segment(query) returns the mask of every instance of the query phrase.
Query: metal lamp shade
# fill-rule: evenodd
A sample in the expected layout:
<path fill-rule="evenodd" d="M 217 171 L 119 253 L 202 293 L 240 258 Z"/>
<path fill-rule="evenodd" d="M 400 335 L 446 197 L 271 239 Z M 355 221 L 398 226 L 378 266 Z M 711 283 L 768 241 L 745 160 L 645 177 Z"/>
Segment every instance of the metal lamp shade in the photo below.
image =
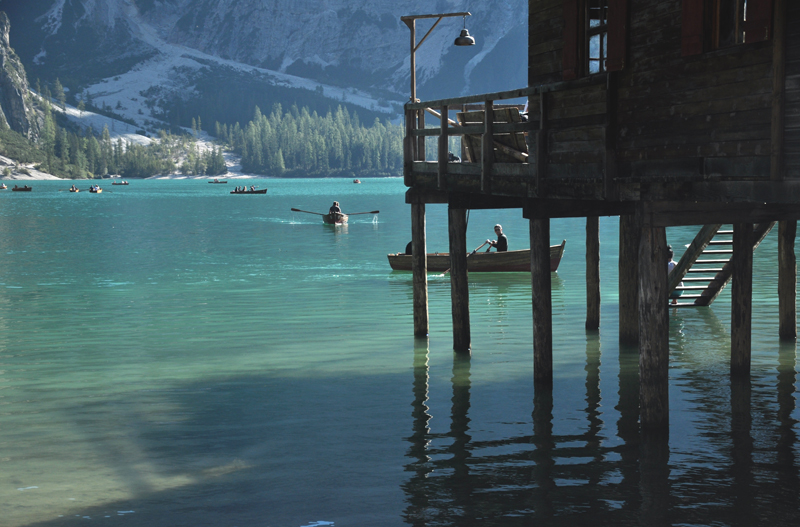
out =
<path fill-rule="evenodd" d="M 461 30 L 460 36 L 455 39 L 454 44 L 457 46 L 466 46 L 475 45 L 475 39 L 471 36 L 469 34 L 468 30 L 465 28 Z"/>

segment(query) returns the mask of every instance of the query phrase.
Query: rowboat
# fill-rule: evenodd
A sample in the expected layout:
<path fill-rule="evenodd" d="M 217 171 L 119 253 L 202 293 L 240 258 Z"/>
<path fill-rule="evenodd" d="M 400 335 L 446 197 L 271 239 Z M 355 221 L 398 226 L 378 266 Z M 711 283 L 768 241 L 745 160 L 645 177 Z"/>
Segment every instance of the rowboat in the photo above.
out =
<path fill-rule="evenodd" d="M 112 185 L 129 185 L 129 183 L 127 182 L 112 182 Z"/>
<path fill-rule="evenodd" d="M 31 191 L 32 189 L 33 188 L 26 185 L 23 187 L 19 187 L 15 185 L 11 190 L 14 191 Z"/>
<path fill-rule="evenodd" d="M 353 182 L 355 184 L 359 184 L 362 182 L 358 179 L 354 179 Z"/>
<path fill-rule="evenodd" d="M 80 190 L 76 188 L 71 188 L 70 187 L 69 192 L 80 192 Z"/>
<path fill-rule="evenodd" d="M 469 272 L 531 272 L 531 254 L 530 249 L 500 252 L 477 252 L 467 255 L 467 267 Z M 443 272 L 451 269 L 450 253 L 428 253 L 427 258 L 427 272 Z M 412 256 L 404 253 L 387 254 L 390 266 L 394 270 L 411 271 Z M 566 240 L 562 240 L 562 244 L 550 246 L 550 271 L 555 272 L 558 268 L 564 251 Z"/>
<path fill-rule="evenodd" d="M 8 188 L 7 187 L 5 184 L 1 184 L 3 185 L 0 185 L 0 190 L 4 190 Z"/>
<path fill-rule="evenodd" d="M 90 188 L 89 191 L 91 193 L 102 193 L 103 191 L 103 189 L 98 187 L 99 188 Z"/>
<path fill-rule="evenodd" d="M 216 180 L 216 179 L 214 180 L 209 180 L 208 183 L 215 184 L 227 184 L 227 182 L 226 180 L 222 181 Z"/>
<path fill-rule="evenodd" d="M 268 189 L 264 188 L 266 189 L 255 190 L 239 191 L 231 191 L 230 194 L 266 194 Z"/>
<path fill-rule="evenodd" d="M 327 224 L 340 225 L 344 224 L 348 222 L 348 215 L 341 213 L 331 213 L 323 215 L 323 222 Z"/>

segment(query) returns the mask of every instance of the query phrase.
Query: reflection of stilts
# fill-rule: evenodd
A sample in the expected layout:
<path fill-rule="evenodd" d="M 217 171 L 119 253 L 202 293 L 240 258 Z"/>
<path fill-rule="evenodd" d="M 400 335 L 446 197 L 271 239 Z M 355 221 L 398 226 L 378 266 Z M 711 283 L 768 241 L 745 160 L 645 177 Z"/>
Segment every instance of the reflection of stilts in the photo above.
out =
<path fill-rule="evenodd" d="M 416 523 L 416 518 L 425 518 L 425 512 L 429 505 L 431 491 L 429 484 L 428 475 L 434 471 L 428 453 L 428 446 L 430 429 L 429 422 L 431 418 L 427 404 L 429 375 L 428 366 L 429 345 L 427 339 L 416 339 L 414 348 L 413 371 L 414 378 L 413 383 L 412 422 L 412 434 L 408 439 L 410 446 L 406 454 L 412 461 L 406 465 L 406 470 L 414 472 L 414 476 L 403 486 L 409 505 L 404 513 L 406 517 L 412 519 L 411 524 Z"/>
<path fill-rule="evenodd" d="M 539 517 L 544 519 L 553 517 L 555 513 L 552 500 L 552 494 L 556 489 L 553 473 L 555 469 L 554 451 L 556 446 L 553 436 L 553 401 L 552 388 L 542 387 L 536 387 L 533 404 L 533 442 L 536 448 L 532 455 L 535 465 L 533 473 L 534 479 L 537 485 L 533 493 L 533 507 Z"/>
<path fill-rule="evenodd" d="M 751 382 L 749 377 L 731 376 L 731 434 L 733 443 L 731 464 L 732 482 L 730 493 L 732 497 L 735 516 L 742 525 L 754 525 L 760 522 L 758 514 L 754 514 L 753 491 L 755 484 L 753 473 L 753 465 L 754 441 L 751 432 L 752 425 L 751 406 Z"/>
<path fill-rule="evenodd" d="M 800 483 L 800 476 L 794 449 L 797 439 L 795 428 L 797 421 L 792 416 L 797 405 L 794 394 L 797 375 L 796 370 L 796 342 L 784 342 L 780 345 L 778 373 L 778 428 L 776 452 L 777 456 L 777 466 L 779 467 L 778 484 L 784 489 L 796 489 Z M 798 510 L 798 497 L 796 492 L 791 493 L 795 510 Z"/>
<path fill-rule="evenodd" d="M 671 525 L 668 515 L 669 505 L 669 430 L 649 430 L 645 428 L 641 432 L 640 461 L 640 493 L 641 497 L 640 524 L 657 527 Z"/>
<path fill-rule="evenodd" d="M 452 454 L 452 458 L 446 463 L 452 467 L 451 482 L 449 486 L 453 495 L 453 506 L 463 511 L 463 517 L 474 519 L 475 515 L 471 512 L 475 507 L 472 497 L 475 485 L 470 476 L 469 467 L 467 463 L 471 455 L 468 447 L 471 437 L 468 433 L 470 420 L 468 416 L 470 405 L 470 367 L 471 363 L 469 355 L 461 354 L 454 354 L 452 385 L 453 394 L 452 401 L 450 435 L 452 439 L 452 443 L 448 450 Z"/>

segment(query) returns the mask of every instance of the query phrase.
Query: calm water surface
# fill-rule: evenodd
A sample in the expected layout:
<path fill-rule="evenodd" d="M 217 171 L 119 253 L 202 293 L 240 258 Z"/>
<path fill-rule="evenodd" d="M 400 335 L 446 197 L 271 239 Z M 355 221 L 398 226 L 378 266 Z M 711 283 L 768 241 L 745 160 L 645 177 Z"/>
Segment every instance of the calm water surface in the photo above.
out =
<path fill-rule="evenodd" d="M 771 233 L 755 254 L 752 378 L 744 384 L 729 381 L 730 297 L 727 291 L 709 308 L 672 310 L 670 325 L 670 437 L 639 435 L 636 349 L 621 349 L 618 340 L 617 276 L 618 219 L 601 218 L 602 329 L 596 333 L 585 332 L 584 220 L 553 220 L 552 244 L 567 238 L 567 251 L 553 283 L 555 385 L 552 394 L 534 393 L 532 385 L 532 325 L 528 274 L 470 276 L 472 358 L 453 356 L 448 277 L 429 275 L 431 331 L 429 339 L 413 339 L 411 275 L 390 270 L 385 253 L 401 251 L 410 239 L 410 216 L 401 179 L 329 180 L 257 180 L 269 195 L 229 195 L 231 185 L 210 185 L 203 181 L 133 181 L 126 187 L 108 185 L 102 195 L 65 193 L 70 183 L 34 181 L 32 193 L 0 192 L 0 526 L 121 525 L 175 526 L 626 525 L 792 525 L 800 520 L 795 347 L 778 343 L 776 233 Z M 516 210 L 471 212 L 467 246 L 478 247 L 501 222 L 513 249 L 527 247 L 527 222 Z M 381 214 L 353 216 L 343 229 L 323 225 L 319 216 L 290 212 L 290 208 L 324 212 L 335 198 L 348 213 L 379 209 Z M 446 206 L 428 206 L 428 250 L 447 251 Z M 667 231 L 678 257 L 697 230 L 678 228 Z"/>

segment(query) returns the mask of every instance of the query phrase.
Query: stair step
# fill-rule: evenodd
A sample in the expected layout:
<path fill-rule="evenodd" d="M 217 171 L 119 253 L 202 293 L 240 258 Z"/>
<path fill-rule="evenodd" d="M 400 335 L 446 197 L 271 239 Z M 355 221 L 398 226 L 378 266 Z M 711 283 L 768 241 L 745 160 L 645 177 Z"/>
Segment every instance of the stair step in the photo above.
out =
<path fill-rule="evenodd" d="M 684 291 L 691 290 L 705 290 L 709 287 L 705 286 L 680 286 L 675 289 L 676 290 Z"/>
<path fill-rule="evenodd" d="M 732 245 L 732 240 L 712 240 L 710 241 L 709 241 L 708 245 Z"/>
<path fill-rule="evenodd" d="M 731 260 L 727 259 L 713 259 L 711 260 L 698 260 L 694 263 L 697 264 L 724 264 L 729 262 Z"/>
<path fill-rule="evenodd" d="M 688 270 L 687 269 L 687 273 L 710 273 L 712 272 L 717 273 L 723 271 L 723 269 L 721 268 L 713 268 L 695 269 L 693 268 Z"/>
<path fill-rule="evenodd" d="M 713 278 L 703 277 L 684 277 L 682 281 L 685 282 L 704 282 L 709 283 L 717 281 Z"/>
<path fill-rule="evenodd" d="M 702 254 L 732 254 L 733 250 L 704 250 Z"/>

